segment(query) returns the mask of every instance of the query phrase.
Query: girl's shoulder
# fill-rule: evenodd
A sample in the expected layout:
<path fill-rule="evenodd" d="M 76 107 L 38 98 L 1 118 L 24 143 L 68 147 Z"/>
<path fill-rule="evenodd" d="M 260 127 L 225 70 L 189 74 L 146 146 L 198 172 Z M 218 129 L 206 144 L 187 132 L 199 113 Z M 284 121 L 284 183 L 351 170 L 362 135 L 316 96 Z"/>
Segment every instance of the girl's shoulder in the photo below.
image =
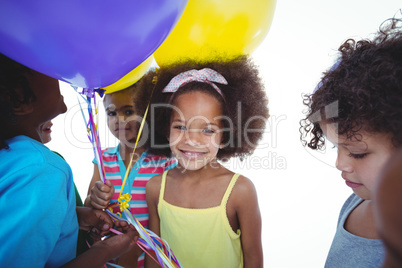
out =
<path fill-rule="evenodd" d="M 156 200 L 159 196 L 160 191 L 161 187 L 162 177 L 163 174 L 159 174 L 155 176 L 154 176 L 150 179 L 149 180 L 146 185 L 146 193 L 147 199 L 149 199 Z"/>
<path fill-rule="evenodd" d="M 253 211 L 257 208 L 258 210 L 258 199 L 256 190 L 254 185 L 252 181 L 248 178 L 244 176 L 239 175 L 238 179 L 233 187 L 228 200 L 227 208 L 235 211 L 240 214 L 245 215 Z"/>
<path fill-rule="evenodd" d="M 162 180 L 163 174 L 163 173 L 159 174 L 158 174 L 150 178 L 146 185 L 147 190 L 149 188 L 153 188 L 157 187 L 160 188 Z"/>
<path fill-rule="evenodd" d="M 233 190 L 236 190 L 237 193 L 242 195 L 243 194 L 247 194 L 251 192 L 255 192 L 255 187 L 252 181 L 248 178 L 242 175 L 239 175 Z"/>
<path fill-rule="evenodd" d="M 232 191 L 232 195 L 238 195 L 240 196 L 249 194 L 255 192 L 255 188 L 253 182 L 247 177 L 239 173 L 235 173 L 228 169 L 224 168 L 221 173 L 221 176 L 223 176 L 227 178 L 227 180 L 232 181 L 237 175 L 237 178 Z"/>
<path fill-rule="evenodd" d="M 347 217 L 344 224 L 344 228 L 349 232 L 357 236 L 369 239 L 380 239 L 379 233 L 378 233 L 375 219 L 374 218 L 374 212 L 372 206 L 372 200 L 363 200 L 362 202 L 358 203 L 355 207 L 350 213 L 349 215 L 344 215 Z"/>

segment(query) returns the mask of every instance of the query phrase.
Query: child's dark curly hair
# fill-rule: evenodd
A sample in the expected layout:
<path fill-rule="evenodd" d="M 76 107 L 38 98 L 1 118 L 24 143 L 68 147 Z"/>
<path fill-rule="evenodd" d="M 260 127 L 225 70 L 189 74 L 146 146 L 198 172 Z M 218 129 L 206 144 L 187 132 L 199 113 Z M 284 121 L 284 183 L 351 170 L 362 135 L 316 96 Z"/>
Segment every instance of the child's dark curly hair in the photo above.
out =
<path fill-rule="evenodd" d="M 402 21 L 398 19 L 389 19 L 383 23 L 376 37 L 372 41 L 364 40 L 356 41 L 350 38 L 342 44 L 339 49 L 341 55 L 336 64 L 324 74 L 315 92 L 310 95 L 304 95 L 303 103 L 308 106 L 307 117 L 300 121 L 301 138 L 303 145 L 313 149 L 322 149 L 325 144 L 323 132 L 319 125 L 320 121 L 338 123 L 338 135 L 342 135 L 350 139 L 360 139 L 359 130 L 375 133 L 388 133 L 392 135 L 392 142 L 395 147 L 402 145 L 402 31 Z M 309 132 L 313 136 L 309 142 L 305 140 Z"/>
<path fill-rule="evenodd" d="M 141 86 L 142 82 L 149 86 L 153 81 L 154 90 L 148 123 L 150 127 L 150 152 L 157 155 L 172 156 L 167 138 L 169 134 L 170 120 L 172 108 L 155 108 L 155 105 L 166 104 L 173 104 L 176 97 L 184 93 L 195 90 L 206 92 L 217 98 L 223 104 L 223 116 L 230 120 L 223 120 L 224 128 L 222 142 L 225 146 L 217 153 L 217 158 L 224 161 L 232 157 L 238 157 L 242 158 L 253 153 L 264 132 L 266 121 L 269 116 L 267 105 L 268 101 L 265 90 L 256 67 L 248 57 L 243 56 L 224 61 L 216 60 L 209 62 L 200 63 L 189 61 L 178 63 L 174 65 L 161 68 L 156 71 L 150 71 L 140 80 L 140 88 L 151 88 L 148 86 Z M 195 81 L 182 85 L 176 93 L 162 93 L 162 91 L 172 78 L 181 73 L 187 71 L 194 69 L 199 70 L 204 68 L 209 68 L 214 70 L 221 74 L 227 81 L 229 85 L 216 84 L 223 93 L 224 98 L 209 84 Z"/>
<path fill-rule="evenodd" d="M 35 96 L 29 85 L 26 75 L 32 73 L 32 70 L 14 61 L 0 53 L 0 122 L 2 126 L 12 124 L 16 121 L 16 117 L 13 111 L 14 107 L 17 107 L 22 104 L 28 103 L 35 100 Z M 4 131 L 0 131 L 0 149 L 8 148 L 5 140 L 9 137 L 5 137 Z"/>

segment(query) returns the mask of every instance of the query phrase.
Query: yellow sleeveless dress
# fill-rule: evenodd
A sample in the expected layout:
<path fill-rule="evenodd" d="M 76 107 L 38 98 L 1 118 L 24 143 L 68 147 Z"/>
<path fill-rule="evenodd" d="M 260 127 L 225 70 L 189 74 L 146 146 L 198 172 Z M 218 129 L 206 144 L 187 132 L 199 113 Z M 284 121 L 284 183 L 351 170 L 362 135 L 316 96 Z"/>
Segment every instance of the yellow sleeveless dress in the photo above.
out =
<path fill-rule="evenodd" d="M 158 210 L 160 221 L 160 226 L 161 238 L 165 239 L 184 268 L 224 268 L 239 268 L 243 267 L 243 256 L 240 238 L 240 229 L 235 233 L 232 229 L 229 223 L 226 212 L 226 204 L 232 190 L 240 174 L 235 174 L 231 180 L 219 206 L 202 209 L 192 209 L 175 206 L 168 203 L 164 200 L 167 170 L 162 177 L 161 189 L 159 197 Z"/>

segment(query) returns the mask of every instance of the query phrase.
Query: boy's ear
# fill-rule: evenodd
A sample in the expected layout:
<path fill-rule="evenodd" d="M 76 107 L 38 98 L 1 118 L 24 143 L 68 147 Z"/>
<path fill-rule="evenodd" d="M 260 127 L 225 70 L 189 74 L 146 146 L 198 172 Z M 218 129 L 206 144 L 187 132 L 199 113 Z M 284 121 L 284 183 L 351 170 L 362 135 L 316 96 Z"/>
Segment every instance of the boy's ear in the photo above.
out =
<path fill-rule="evenodd" d="M 34 104 L 33 106 L 32 102 L 28 102 L 30 103 L 21 103 L 14 105 L 13 109 L 13 113 L 16 115 L 21 116 L 25 115 L 30 114 L 34 111 Z"/>
<path fill-rule="evenodd" d="M 33 112 L 34 108 L 34 106 L 31 98 L 30 97 L 29 101 L 24 103 L 20 101 L 16 101 L 12 102 L 13 109 L 13 113 L 20 116 L 29 114 Z M 16 88 L 15 91 L 19 98 L 18 99 L 18 100 L 22 100 L 23 98 L 23 93 L 21 88 Z"/>

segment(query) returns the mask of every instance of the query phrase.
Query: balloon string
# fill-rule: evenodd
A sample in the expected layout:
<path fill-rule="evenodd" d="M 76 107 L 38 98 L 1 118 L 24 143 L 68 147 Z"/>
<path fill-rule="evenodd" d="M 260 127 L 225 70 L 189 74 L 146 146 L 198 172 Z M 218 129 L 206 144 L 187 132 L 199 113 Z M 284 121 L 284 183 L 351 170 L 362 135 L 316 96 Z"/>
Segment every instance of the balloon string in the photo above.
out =
<path fill-rule="evenodd" d="M 153 260 L 161 267 L 163 266 L 149 253 L 147 249 L 149 249 L 149 247 L 148 247 L 143 243 L 139 241 L 135 242 L 137 243 L 138 247 L 142 250 Z"/>
<path fill-rule="evenodd" d="M 97 128 L 97 124 L 94 123 L 93 116 L 93 111 L 91 101 L 93 97 L 94 102 L 96 117 L 98 121 L 98 110 L 96 104 L 96 97 L 95 92 L 98 92 L 100 95 L 99 91 L 94 90 L 93 94 L 89 95 L 84 92 L 90 91 L 87 89 L 82 89 L 82 92 L 78 92 L 78 87 L 72 86 L 75 91 L 79 94 L 77 97 L 78 102 L 83 119 L 87 130 L 87 134 L 88 138 L 91 143 L 96 161 L 97 161 L 100 175 L 102 181 L 105 182 L 105 174 L 104 167 L 101 155 L 101 147 Z M 87 103 L 88 121 L 84 113 L 84 110 L 78 97 L 79 96 Z"/>
<path fill-rule="evenodd" d="M 105 183 L 105 175 L 104 166 L 101 155 L 102 155 L 101 150 L 101 146 L 98 133 L 97 126 L 94 121 L 93 111 L 95 108 L 95 113 L 96 119 L 98 116 L 98 111 L 96 106 L 95 97 L 93 98 L 94 104 L 94 108 L 93 110 L 91 105 L 91 101 L 90 97 L 88 101 L 90 112 L 89 110 L 90 116 L 91 132 L 93 136 L 94 142 L 95 158 L 97 158 L 97 162 L 99 163 L 98 168 L 100 172 L 100 176 L 102 180 L 103 183 Z"/>
<path fill-rule="evenodd" d="M 96 101 L 96 96 L 94 95 L 93 99 L 95 115 L 95 121 L 93 120 L 93 116 L 91 116 L 92 122 L 93 127 L 95 131 L 93 131 L 93 132 L 95 136 L 95 142 L 97 151 L 98 159 L 99 157 L 98 163 L 100 163 L 100 173 L 102 181 L 105 183 L 105 177 L 106 179 L 104 164 L 102 160 L 101 144 L 100 142 L 98 128 L 99 117 L 98 108 Z"/>
<path fill-rule="evenodd" d="M 132 165 L 136 149 L 140 136 L 142 132 L 143 127 L 145 123 L 145 121 L 147 114 L 149 106 L 149 104 L 148 103 L 144 116 L 142 120 L 138 134 L 136 140 L 133 152 L 127 169 L 125 175 L 122 185 L 121 190 L 119 196 L 120 199 L 121 197 L 123 192 L 124 186 L 126 182 L 128 176 L 132 168 Z"/>
<path fill-rule="evenodd" d="M 133 225 L 138 232 L 139 236 L 138 240 L 136 242 L 143 251 L 149 255 L 149 251 L 155 253 L 156 260 L 151 254 L 150 257 L 162 267 L 166 268 L 180 268 L 182 267 L 180 263 L 175 256 L 173 252 L 166 241 L 159 237 L 149 229 L 145 229 L 138 220 L 131 214 L 129 210 L 125 209 L 122 212 L 125 218 L 119 215 L 115 214 L 108 208 L 106 211 L 112 219 L 112 220 L 117 221 L 123 220 Z M 111 231 L 117 234 L 120 234 L 120 232 L 116 230 Z"/>

